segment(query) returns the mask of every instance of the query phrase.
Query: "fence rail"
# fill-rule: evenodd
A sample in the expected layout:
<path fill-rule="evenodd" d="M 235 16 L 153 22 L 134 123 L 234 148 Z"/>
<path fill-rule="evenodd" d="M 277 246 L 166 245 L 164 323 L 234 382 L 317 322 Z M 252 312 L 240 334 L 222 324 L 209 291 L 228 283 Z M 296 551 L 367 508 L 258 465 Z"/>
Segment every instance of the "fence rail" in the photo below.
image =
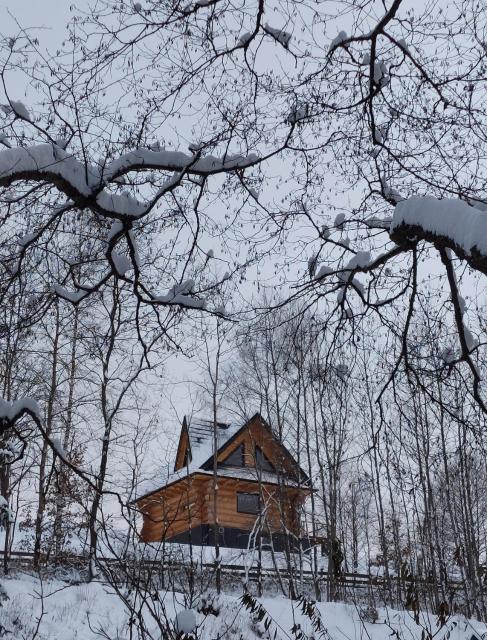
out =
<path fill-rule="evenodd" d="M 220 568 L 222 574 L 244 577 L 249 580 L 260 578 L 304 579 L 313 580 L 328 581 L 330 577 L 327 571 L 322 569 L 317 571 L 297 568 L 290 570 L 286 568 L 247 566 L 239 564 L 221 563 Z M 97 564 L 109 570 L 127 570 L 136 566 L 139 571 L 164 571 L 179 570 L 190 571 L 215 570 L 215 562 L 196 562 L 192 565 L 184 562 L 166 561 L 146 559 L 102 557 L 97 556 Z M 397 583 L 404 585 L 412 584 L 425 587 L 434 586 L 434 582 L 431 578 L 410 575 L 400 576 L 394 576 L 376 575 L 368 573 L 344 572 L 332 577 L 339 585 L 354 587 L 379 587 Z M 75 568 L 82 568 L 87 566 L 89 561 L 88 556 L 69 554 L 56 557 L 40 556 L 40 567 L 64 565 Z M 19 567 L 34 567 L 34 553 L 26 551 L 11 551 L 8 555 L 9 563 L 12 568 Z M 448 585 L 454 589 L 462 589 L 463 583 L 457 580 L 449 580 Z M 4 557 L 4 552 L 0 550 L 0 562 Z"/>

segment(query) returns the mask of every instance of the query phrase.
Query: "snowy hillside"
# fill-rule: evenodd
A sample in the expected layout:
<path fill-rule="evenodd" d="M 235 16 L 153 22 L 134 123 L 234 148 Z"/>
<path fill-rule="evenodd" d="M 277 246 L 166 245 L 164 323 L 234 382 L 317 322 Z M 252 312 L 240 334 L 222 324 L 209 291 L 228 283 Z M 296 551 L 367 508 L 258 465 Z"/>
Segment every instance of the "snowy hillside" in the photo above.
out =
<path fill-rule="evenodd" d="M 392 636 L 405 640 L 420 640 L 425 637 L 435 637 L 439 640 L 469 640 L 474 634 L 477 638 L 487 631 L 487 625 L 458 616 L 450 618 L 444 626 L 439 628 L 435 617 L 423 614 L 417 625 L 409 613 L 383 609 L 377 609 L 378 618 L 375 624 L 364 620 L 363 610 L 353 604 L 331 603 L 319 603 L 313 616 L 304 615 L 300 604 L 281 597 L 264 598 L 259 601 L 267 613 L 261 622 L 257 620 L 257 615 L 244 606 L 240 598 L 224 595 L 219 598 L 198 598 L 192 607 L 196 614 L 182 617 L 197 620 L 195 635 L 199 640 L 256 640 L 260 638 L 297 639 L 358 640 L 364 638 L 371 640 L 386 640 Z M 60 581 L 43 582 L 26 575 L 2 581 L 9 597 L 0 609 L 1 635 L 14 638 L 36 638 L 40 640 L 89 640 L 102 637 L 123 640 L 130 638 L 129 617 L 120 597 L 102 583 L 81 584 L 72 586 Z M 177 613 L 189 606 L 183 594 L 159 592 L 159 620 L 163 625 L 166 617 L 172 627 Z M 150 638 L 161 638 L 161 633 L 156 620 L 146 611 L 144 618 Z M 214 612 L 205 614 L 200 611 L 209 603 Z M 154 606 L 156 595 L 152 593 L 150 607 Z M 126 590 L 122 595 L 130 601 L 130 593 Z M 317 619 L 321 629 L 317 629 Z"/>

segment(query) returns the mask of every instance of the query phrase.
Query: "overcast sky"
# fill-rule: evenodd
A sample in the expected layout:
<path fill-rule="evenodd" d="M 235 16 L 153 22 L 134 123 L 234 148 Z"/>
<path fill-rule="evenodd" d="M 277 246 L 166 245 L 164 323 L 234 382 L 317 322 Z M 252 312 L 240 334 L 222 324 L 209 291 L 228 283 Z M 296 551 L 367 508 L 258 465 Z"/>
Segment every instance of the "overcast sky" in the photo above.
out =
<path fill-rule="evenodd" d="M 67 18 L 70 14 L 69 8 L 72 3 L 68 0 L 16 0 L 13 2 L 6 0 L 0 0 L 1 13 L 0 16 L 0 21 L 2 32 L 6 35 L 11 29 L 15 29 L 15 19 L 19 20 L 23 27 L 41 27 L 53 34 L 56 40 L 62 37 Z M 78 7 L 88 6 L 87 0 L 80 0 L 77 4 Z"/>

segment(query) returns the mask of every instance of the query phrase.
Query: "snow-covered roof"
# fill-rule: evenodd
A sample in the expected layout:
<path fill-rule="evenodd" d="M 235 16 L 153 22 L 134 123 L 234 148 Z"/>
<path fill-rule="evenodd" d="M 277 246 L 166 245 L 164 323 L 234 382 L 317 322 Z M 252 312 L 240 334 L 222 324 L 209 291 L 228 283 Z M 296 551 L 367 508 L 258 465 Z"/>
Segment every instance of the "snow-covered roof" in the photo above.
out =
<path fill-rule="evenodd" d="M 187 422 L 187 427 L 190 445 L 191 457 L 190 467 L 200 468 L 213 454 L 213 429 L 214 421 L 198 418 L 192 418 Z M 217 422 L 217 427 L 216 431 L 217 437 L 217 451 L 244 426 L 238 423 L 231 423 Z"/>
<path fill-rule="evenodd" d="M 183 422 L 183 429 L 187 429 L 191 455 L 189 461 L 182 468 L 171 473 L 158 473 L 155 477 L 140 484 L 137 492 L 136 501 L 146 496 L 196 473 L 210 476 L 214 473 L 212 468 L 204 468 L 206 463 L 212 458 L 214 451 L 214 421 L 195 417 Z M 270 484 L 280 484 L 283 480 L 283 476 L 274 472 L 259 470 L 253 467 L 235 467 L 229 466 L 225 467 L 218 465 L 218 475 L 248 481 L 258 481 Z M 217 452 L 228 442 L 249 422 L 235 423 L 217 422 Z M 290 477 L 285 478 L 286 486 L 303 486 L 307 484 L 305 474 L 300 484 Z"/>
<path fill-rule="evenodd" d="M 210 477 L 214 474 L 212 469 L 202 469 L 191 464 L 168 475 L 167 474 L 165 481 L 161 479 L 160 475 L 141 484 L 137 493 L 136 500 L 138 500 L 185 478 L 198 474 Z M 258 472 L 255 468 L 249 467 L 222 467 L 218 466 L 218 476 L 248 481 L 261 482 L 267 484 L 279 484 L 284 481 L 284 478 L 276 473 L 264 472 Z M 286 476 L 285 481 L 286 486 L 298 487 L 303 485 Z"/>
<path fill-rule="evenodd" d="M 210 472 L 202 470 L 201 467 L 213 454 L 213 421 L 194 417 L 183 423 L 187 429 L 190 447 L 191 457 L 187 465 L 180 469 L 169 474 L 159 474 L 154 478 L 145 481 L 139 485 L 136 500 L 186 477 L 198 471 L 202 473 L 211 475 L 212 471 Z M 242 424 L 234 424 L 219 422 L 217 424 L 217 450 L 222 446 L 242 428 Z"/>

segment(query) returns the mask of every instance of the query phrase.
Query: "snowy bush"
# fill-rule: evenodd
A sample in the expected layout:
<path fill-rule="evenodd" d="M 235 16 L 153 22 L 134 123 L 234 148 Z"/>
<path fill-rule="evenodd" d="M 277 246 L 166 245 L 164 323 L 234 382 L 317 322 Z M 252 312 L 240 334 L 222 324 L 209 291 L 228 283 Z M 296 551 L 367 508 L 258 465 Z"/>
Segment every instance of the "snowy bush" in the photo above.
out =
<path fill-rule="evenodd" d="M 200 599 L 197 605 L 197 611 L 205 616 L 212 615 L 217 617 L 220 613 L 222 606 L 221 598 L 216 592 L 208 591 L 201 595 Z"/>
<path fill-rule="evenodd" d="M 369 605 L 361 607 L 359 611 L 360 620 L 363 622 L 375 624 L 378 620 L 379 615 L 377 609 L 374 605 L 369 604 Z"/>

